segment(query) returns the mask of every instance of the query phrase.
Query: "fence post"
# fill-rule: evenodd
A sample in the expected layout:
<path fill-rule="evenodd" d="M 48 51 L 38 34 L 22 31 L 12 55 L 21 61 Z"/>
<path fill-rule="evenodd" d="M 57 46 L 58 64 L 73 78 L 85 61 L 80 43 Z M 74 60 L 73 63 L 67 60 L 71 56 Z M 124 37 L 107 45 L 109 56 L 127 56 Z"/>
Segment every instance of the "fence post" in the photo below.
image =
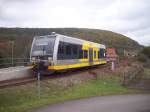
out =
<path fill-rule="evenodd" d="M 37 86 L 38 92 L 38 97 L 40 100 L 41 96 L 41 79 L 40 66 L 40 59 L 38 59 L 37 66 L 37 73 L 38 77 L 36 78 L 38 78 L 37 82 L 38 80 L 37 84 L 39 85 L 37 85 L 38 87 Z"/>
<path fill-rule="evenodd" d="M 38 96 L 40 100 L 41 94 L 41 84 L 40 79 L 41 79 L 39 70 L 38 73 Z"/>
<path fill-rule="evenodd" d="M 111 70 L 114 71 L 115 67 L 114 61 L 112 59 L 111 66 Z"/>
<path fill-rule="evenodd" d="M 123 84 L 125 87 L 126 83 L 126 71 L 124 71 L 123 74 Z"/>

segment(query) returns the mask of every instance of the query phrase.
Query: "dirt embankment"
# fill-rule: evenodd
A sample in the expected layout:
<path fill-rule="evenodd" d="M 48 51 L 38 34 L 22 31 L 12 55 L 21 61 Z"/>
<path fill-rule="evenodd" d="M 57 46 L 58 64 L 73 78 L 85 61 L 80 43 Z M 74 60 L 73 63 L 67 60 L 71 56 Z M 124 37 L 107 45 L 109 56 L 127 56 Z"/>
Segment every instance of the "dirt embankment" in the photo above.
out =
<path fill-rule="evenodd" d="M 139 62 L 135 60 L 129 60 L 125 61 L 125 60 L 121 62 L 120 63 L 121 66 L 117 68 L 121 73 L 123 76 L 123 85 L 128 87 L 133 88 L 141 89 L 150 91 L 150 67 L 148 66 L 144 63 Z"/>
<path fill-rule="evenodd" d="M 77 72 L 81 70 L 75 70 L 72 75 L 72 73 L 66 72 L 64 77 L 63 75 L 62 78 L 60 73 L 60 77 L 53 79 L 51 79 L 43 81 L 41 82 L 45 85 L 55 85 L 60 87 L 60 86 L 65 89 L 71 87 L 75 85 L 77 85 L 96 78 L 102 80 L 116 76 L 119 76 L 120 78 L 120 83 L 125 86 L 135 88 L 139 88 L 150 89 L 150 76 L 148 75 L 150 71 L 149 71 L 150 69 L 145 69 L 142 64 L 134 60 L 130 59 L 131 60 L 121 60 L 117 63 L 116 64 L 115 71 L 111 71 L 111 64 L 109 63 L 106 65 L 102 65 L 95 67 L 91 69 L 89 69 L 79 72 Z M 126 80 L 125 78 L 126 75 Z"/>

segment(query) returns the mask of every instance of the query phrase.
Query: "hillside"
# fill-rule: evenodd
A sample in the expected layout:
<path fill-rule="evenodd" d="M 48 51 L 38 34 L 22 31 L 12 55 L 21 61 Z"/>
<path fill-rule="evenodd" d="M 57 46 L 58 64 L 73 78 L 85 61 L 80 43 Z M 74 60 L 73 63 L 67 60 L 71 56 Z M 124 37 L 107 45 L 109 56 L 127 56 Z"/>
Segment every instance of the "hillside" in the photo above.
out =
<path fill-rule="evenodd" d="M 75 28 L 0 28 L 0 48 L 1 46 L 0 53 L 0 57 L 10 57 L 11 55 L 11 43 L 7 41 L 11 41 L 13 40 L 15 44 L 14 49 L 14 53 L 15 57 L 29 57 L 30 46 L 32 42 L 33 37 L 36 35 L 47 35 L 51 33 L 52 32 L 60 33 L 61 34 L 75 37 L 91 41 L 99 43 L 104 44 L 108 47 L 115 47 L 118 51 L 121 49 L 133 50 L 137 50 L 142 47 L 135 41 L 123 35 L 109 31 L 93 29 Z M 4 43 L 6 44 L 1 44 Z"/>

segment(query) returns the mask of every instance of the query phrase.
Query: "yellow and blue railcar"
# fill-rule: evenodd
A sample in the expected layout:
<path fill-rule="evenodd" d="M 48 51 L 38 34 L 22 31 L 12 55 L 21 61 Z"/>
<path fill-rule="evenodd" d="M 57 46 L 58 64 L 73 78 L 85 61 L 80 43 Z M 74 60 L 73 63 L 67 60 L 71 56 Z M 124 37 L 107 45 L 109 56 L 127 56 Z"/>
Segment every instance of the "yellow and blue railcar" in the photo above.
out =
<path fill-rule="evenodd" d="M 53 33 L 51 35 L 39 36 L 34 37 L 32 44 L 30 56 L 30 60 L 32 64 L 36 63 L 37 60 L 41 60 L 39 61 L 42 62 L 43 70 L 46 71 L 52 72 L 53 71 L 65 70 L 68 69 L 85 67 L 103 64 L 106 64 L 106 56 L 105 49 L 106 49 L 105 45 L 100 44 L 84 40 L 71 37 L 59 34 Z"/>

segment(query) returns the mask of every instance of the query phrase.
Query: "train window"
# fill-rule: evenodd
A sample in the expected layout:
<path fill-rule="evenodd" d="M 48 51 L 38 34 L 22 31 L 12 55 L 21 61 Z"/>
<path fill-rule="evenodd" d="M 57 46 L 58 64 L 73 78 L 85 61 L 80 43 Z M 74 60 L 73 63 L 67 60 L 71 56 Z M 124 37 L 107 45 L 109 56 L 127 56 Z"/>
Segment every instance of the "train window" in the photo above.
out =
<path fill-rule="evenodd" d="M 84 58 L 88 58 L 88 51 L 86 50 L 83 51 L 84 57 Z"/>
<path fill-rule="evenodd" d="M 58 60 L 61 60 L 65 58 L 65 46 L 64 42 L 62 42 L 60 41 L 59 43 L 57 56 Z"/>
<path fill-rule="evenodd" d="M 106 55 L 106 51 L 107 50 L 103 49 L 104 51 L 103 56 L 105 59 Z"/>
<path fill-rule="evenodd" d="M 98 51 L 98 59 L 100 59 L 100 51 Z"/>
<path fill-rule="evenodd" d="M 100 58 L 104 58 L 105 56 L 105 49 L 102 49 L 101 47 L 100 52 Z"/>
<path fill-rule="evenodd" d="M 64 50 L 65 52 L 63 42 L 60 42 L 59 45 L 58 50 L 58 54 L 64 54 Z"/>
<path fill-rule="evenodd" d="M 66 45 L 66 55 L 71 55 L 71 45 L 67 44 L 69 45 Z"/>
<path fill-rule="evenodd" d="M 96 51 L 94 51 L 94 58 L 96 58 Z"/>
<path fill-rule="evenodd" d="M 77 55 L 78 46 L 76 45 L 72 45 L 72 49 L 73 55 Z"/>
<path fill-rule="evenodd" d="M 55 43 L 55 39 L 57 38 L 46 38 L 48 37 L 40 38 L 39 37 L 35 38 L 35 41 L 34 41 L 32 50 L 31 55 L 33 56 L 46 55 L 53 56 L 54 47 Z"/>
<path fill-rule="evenodd" d="M 83 50 L 79 50 L 79 59 L 82 59 L 83 57 Z"/>
<path fill-rule="evenodd" d="M 59 44 L 57 57 L 59 57 L 57 58 L 62 60 L 69 59 L 82 59 L 83 57 L 84 56 L 84 58 L 87 58 L 88 56 L 88 52 L 86 51 L 84 51 L 85 53 L 83 53 L 82 46 L 82 45 L 73 44 L 65 42 L 60 42 Z M 84 54 L 86 55 L 82 55 Z"/>

